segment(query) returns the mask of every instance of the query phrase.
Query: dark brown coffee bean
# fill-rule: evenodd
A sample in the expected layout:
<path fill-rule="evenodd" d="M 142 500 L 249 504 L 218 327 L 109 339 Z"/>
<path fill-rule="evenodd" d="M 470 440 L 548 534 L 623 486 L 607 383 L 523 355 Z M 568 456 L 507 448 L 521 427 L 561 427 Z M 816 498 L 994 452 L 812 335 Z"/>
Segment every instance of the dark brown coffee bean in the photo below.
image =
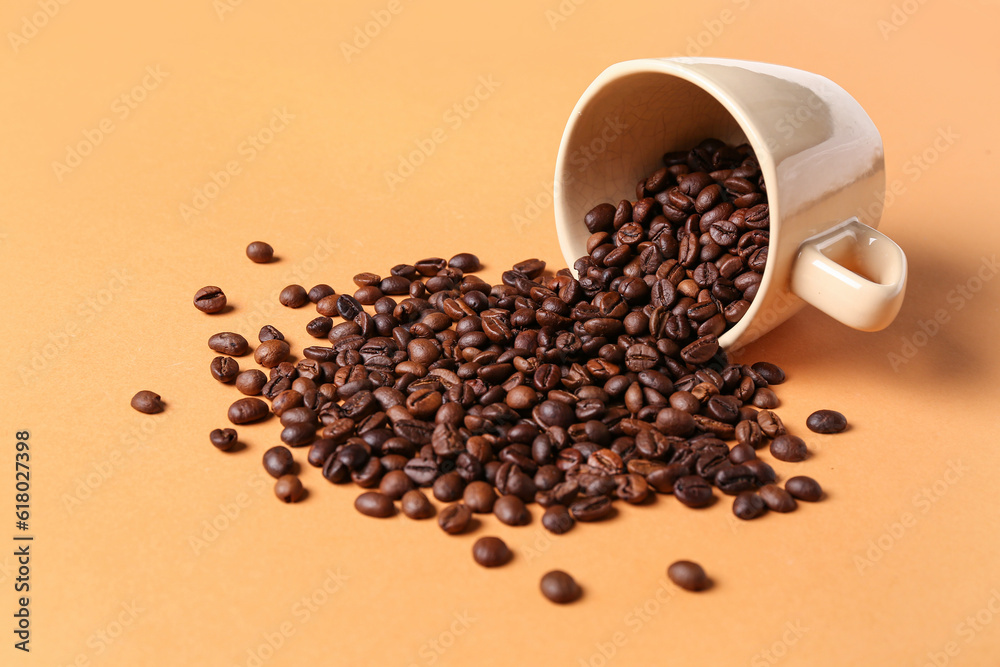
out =
<path fill-rule="evenodd" d="M 417 489 L 412 489 L 403 495 L 401 501 L 401 509 L 404 515 L 411 519 L 418 520 L 427 519 L 434 515 L 434 507 L 424 493 Z"/>
<path fill-rule="evenodd" d="M 732 510 L 734 515 L 738 518 L 744 520 L 751 520 L 763 515 L 767 510 L 767 506 L 762 497 L 753 491 L 745 491 L 738 494 L 734 500 Z"/>
<path fill-rule="evenodd" d="M 234 381 L 240 372 L 238 362 L 230 357 L 224 357 L 220 356 L 213 359 L 210 365 L 210 371 L 213 377 L 220 382 L 225 383 L 230 383 Z"/>
<path fill-rule="evenodd" d="M 267 450 L 263 456 L 263 465 L 265 469 L 272 477 L 279 478 L 283 476 L 293 474 L 295 466 L 294 461 L 291 451 L 283 446 L 276 446 Z"/>
<path fill-rule="evenodd" d="M 770 384 L 776 385 L 784 382 L 786 377 L 784 372 L 781 368 L 774 364 L 766 362 L 756 362 L 750 367 L 759 374 Z"/>
<path fill-rule="evenodd" d="M 275 495 L 283 502 L 288 503 L 298 502 L 304 495 L 304 489 L 300 479 L 296 475 L 287 474 L 277 478 L 274 488 Z"/>
<path fill-rule="evenodd" d="M 469 253 L 459 253 L 452 257 L 448 262 L 448 266 L 452 268 L 458 269 L 465 273 L 473 273 L 481 270 L 481 264 L 479 259 L 476 255 Z"/>
<path fill-rule="evenodd" d="M 279 302 L 283 305 L 290 308 L 299 308 L 309 303 L 308 293 L 306 292 L 305 288 L 297 284 L 293 284 L 284 288 L 279 295 Z"/>
<path fill-rule="evenodd" d="M 762 429 L 757 421 L 743 420 L 737 423 L 734 433 L 736 439 L 741 445 L 745 445 L 755 449 L 761 447 L 764 443 L 764 437 Z"/>
<path fill-rule="evenodd" d="M 315 424 L 307 423 L 292 423 L 285 427 L 280 434 L 281 441 L 287 445 L 293 447 L 298 447 L 306 445 L 312 442 L 315 437 L 317 428 Z"/>
<path fill-rule="evenodd" d="M 680 478 L 675 481 L 673 487 L 674 494 L 680 502 L 689 507 L 696 508 L 706 507 L 713 502 L 714 496 L 711 485 L 700 476 L 696 475 L 689 475 Z"/>
<path fill-rule="evenodd" d="M 776 479 L 776 475 L 774 469 L 767 463 L 759 459 L 753 459 L 742 464 L 740 464 L 753 470 L 757 477 L 760 486 L 773 483 Z"/>
<path fill-rule="evenodd" d="M 475 562 L 484 567 L 498 567 L 506 564 L 512 559 L 513 554 L 504 541 L 497 537 L 487 536 L 479 539 L 473 545 L 472 552 Z"/>
<path fill-rule="evenodd" d="M 472 512 L 468 507 L 461 503 L 454 503 L 443 508 L 438 515 L 438 525 L 447 533 L 453 535 L 459 534 L 465 531 L 471 522 L 472 516 Z"/>
<path fill-rule="evenodd" d="M 453 502 L 461 499 L 464 491 L 465 483 L 462 477 L 457 472 L 453 471 L 440 476 L 434 481 L 432 489 L 434 497 L 438 500 L 444 502 Z"/>
<path fill-rule="evenodd" d="M 508 525 L 515 526 L 524 525 L 530 522 L 530 514 L 524 503 L 519 497 L 512 495 L 503 495 L 495 501 L 493 508 L 493 512 L 497 519 L 503 523 Z"/>
<path fill-rule="evenodd" d="M 193 302 L 196 308 L 205 313 L 212 314 L 220 312 L 226 307 L 227 299 L 221 288 L 213 286 L 208 286 L 200 289 L 195 293 Z"/>
<path fill-rule="evenodd" d="M 770 445 L 770 452 L 776 459 L 787 462 L 799 462 L 805 460 L 808 454 L 808 450 L 805 442 L 800 438 L 796 436 L 788 434 L 784 434 L 778 436 L 773 439 Z"/>
<path fill-rule="evenodd" d="M 395 514 L 396 509 L 391 499 L 384 494 L 378 491 L 368 491 L 359 495 L 356 499 L 354 505 L 359 512 L 367 516 L 378 518 L 388 518 Z"/>
<path fill-rule="evenodd" d="M 316 338 L 326 338 L 329 334 L 333 325 L 333 321 L 331 318 L 324 316 L 320 316 L 310 321 L 306 326 L 306 330 L 309 335 Z"/>
<path fill-rule="evenodd" d="M 335 440 L 327 438 L 322 438 L 314 441 L 310 447 L 307 457 L 307 461 L 311 466 L 321 468 L 329 457 L 334 453 L 338 446 Z"/>
<path fill-rule="evenodd" d="M 147 390 L 141 390 L 132 397 L 130 404 L 133 409 L 146 414 L 155 414 L 164 411 L 164 406 L 159 395 L 154 392 Z"/>
<path fill-rule="evenodd" d="M 249 243 L 246 249 L 246 254 L 249 259 L 255 263 L 267 263 L 272 261 L 274 253 L 272 246 L 262 241 L 257 241 Z"/>
<path fill-rule="evenodd" d="M 755 490 L 759 485 L 755 471 L 751 468 L 743 465 L 736 465 L 727 468 L 723 468 L 716 473 L 714 477 L 715 486 L 719 488 L 723 493 L 730 495 L 735 495 L 745 491 Z"/>
<path fill-rule="evenodd" d="M 315 304 L 325 298 L 336 294 L 335 290 L 330 285 L 324 284 L 317 284 L 308 290 L 308 299 L 310 302 Z"/>
<path fill-rule="evenodd" d="M 657 492 L 666 494 L 673 493 L 677 480 L 688 475 L 689 471 L 688 467 L 679 463 L 672 463 L 656 469 L 650 472 L 647 476 L 647 484 Z"/>
<path fill-rule="evenodd" d="M 836 411 L 823 409 L 812 413 L 807 419 L 806 425 L 811 431 L 824 434 L 837 433 L 843 432 L 847 427 L 847 421 L 844 415 Z"/>
<path fill-rule="evenodd" d="M 763 433 L 769 437 L 774 438 L 787 433 L 785 426 L 779 416 L 771 410 L 761 410 L 757 416 L 757 421 Z"/>
<path fill-rule="evenodd" d="M 220 354 L 231 356 L 242 356 L 248 353 L 249 349 L 249 345 L 246 339 L 242 335 L 231 332 L 221 332 L 210 337 L 208 343 L 209 348 Z"/>
<path fill-rule="evenodd" d="M 379 491 L 388 497 L 393 500 L 399 500 L 409 491 L 415 488 L 413 483 L 407 475 L 401 470 L 394 470 L 385 474 L 382 478 L 379 485 Z"/>
<path fill-rule="evenodd" d="M 797 503 L 790 493 L 774 484 L 767 484 L 759 489 L 758 493 L 769 509 L 778 512 L 785 513 L 790 512 L 796 509 Z"/>
<path fill-rule="evenodd" d="M 578 600 L 582 594 L 582 590 L 573 577 L 563 571 L 553 570 L 542 576 L 540 583 L 540 590 L 545 597 L 552 602 L 559 604 L 567 604 Z"/>
<path fill-rule="evenodd" d="M 236 400 L 228 409 L 228 418 L 234 424 L 244 424 L 254 422 L 266 418 L 270 413 L 269 407 L 264 401 L 257 398 L 248 397 Z"/>
<path fill-rule="evenodd" d="M 570 514 L 575 520 L 588 522 L 593 521 L 597 521 L 608 518 L 613 513 L 613 508 L 611 499 L 604 495 L 581 498 L 573 502 L 569 507 Z"/>
<path fill-rule="evenodd" d="M 484 514 L 492 513 L 497 496 L 493 486 L 485 481 L 473 481 L 466 486 L 463 493 L 462 498 L 463 503 L 470 508 L 473 513 Z"/>
<path fill-rule="evenodd" d="M 286 341 L 282 340 L 273 339 L 261 343 L 254 352 L 254 358 L 256 362 L 265 368 L 271 369 L 276 367 L 287 358 L 290 352 L 290 346 Z"/>
<path fill-rule="evenodd" d="M 718 339 L 713 335 L 708 335 L 700 338 L 682 349 L 680 355 L 683 360 L 688 363 L 698 365 L 708 362 L 715 354 L 719 349 Z"/>
<path fill-rule="evenodd" d="M 616 207 L 610 204 L 604 203 L 596 206 L 586 214 L 584 222 L 590 232 L 594 233 L 602 231 L 610 231 L 613 227 L 613 223 L 616 211 Z"/>
<path fill-rule="evenodd" d="M 210 441 L 215 447 L 223 451 L 228 451 L 234 447 L 237 443 L 237 432 L 233 429 L 227 428 L 225 429 L 215 429 L 210 432 Z"/>
<path fill-rule="evenodd" d="M 569 531 L 575 525 L 575 521 L 566 506 L 558 504 L 547 508 L 541 519 L 542 525 L 550 532 L 554 534 L 563 534 Z"/>
<path fill-rule="evenodd" d="M 667 569 L 667 575 L 670 580 L 679 587 L 689 591 L 701 591 L 707 589 L 710 584 L 709 580 L 703 568 L 698 564 L 691 561 L 680 560 L 671 564 Z"/>
<path fill-rule="evenodd" d="M 809 502 L 815 502 L 821 499 L 823 492 L 821 487 L 817 481 L 810 477 L 804 476 L 798 476 L 788 479 L 785 483 L 785 490 L 794 498 Z"/>

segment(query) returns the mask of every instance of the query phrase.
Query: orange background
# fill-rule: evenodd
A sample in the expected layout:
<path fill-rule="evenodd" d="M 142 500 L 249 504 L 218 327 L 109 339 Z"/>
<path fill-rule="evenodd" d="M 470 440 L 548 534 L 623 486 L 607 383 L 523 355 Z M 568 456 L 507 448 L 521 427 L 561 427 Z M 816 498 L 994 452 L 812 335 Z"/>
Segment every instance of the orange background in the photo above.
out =
<path fill-rule="evenodd" d="M 1000 651 L 1000 538 L 997 430 L 998 231 L 991 179 L 996 170 L 1000 2 L 988 0 L 943 3 L 581 2 L 484 3 L 388 1 L 268 3 L 206 0 L 153 3 L 10 0 L 3 5 L 0 214 L 4 386 L 0 429 L 0 541 L 0 663 L 51 665 L 697 665 L 994 664 Z M 302 327 L 315 313 L 278 307 L 275 294 L 286 284 L 327 282 L 344 291 L 355 273 L 462 251 L 477 252 L 491 281 L 510 263 L 535 255 L 561 267 L 549 197 L 556 150 L 568 114 L 587 84 L 611 62 L 646 56 L 695 55 L 774 61 L 827 75 L 856 96 L 884 135 L 888 181 L 902 193 L 888 202 L 881 228 L 904 247 L 910 262 L 909 295 L 897 322 L 879 334 L 853 332 L 809 308 L 744 352 L 743 361 L 772 360 L 787 369 L 780 414 L 813 448 L 810 461 L 776 466 L 780 475 L 812 474 L 829 492 L 826 501 L 749 523 L 734 520 L 728 500 L 704 511 L 688 511 L 668 496 L 647 507 L 623 507 L 617 519 L 551 538 L 538 523 L 510 529 L 488 517 L 474 533 L 449 538 L 432 522 L 367 519 L 352 509 L 355 487 L 333 487 L 306 465 L 307 500 L 291 507 L 276 502 L 260 465 L 261 452 L 278 441 L 279 423 L 239 428 L 245 450 L 220 454 L 206 440 L 237 392 L 210 379 L 207 337 L 218 330 L 238 330 L 251 339 L 265 322 L 284 330 L 296 350 L 309 342 Z M 16 430 L 32 432 L 32 653 L 14 651 L 13 465 Z M 700 561 L 717 583 L 711 592 L 692 596 L 663 583 L 665 566 L 679 557 Z M 536 591 L 540 574 L 558 567 L 574 574 L 587 592 L 578 604 L 556 608 Z M 481 534 L 500 534 L 518 553 L 506 568 L 489 572 L 472 563 L 469 547 Z M 854 427 L 843 435 L 818 437 L 804 430 L 805 416 L 821 406 L 844 411 Z M 198 314 L 189 301 L 206 284 L 222 285 L 235 309 L 216 318 Z M 160 392 L 170 407 L 155 418 L 130 410 L 129 398 L 142 387 Z M 392 189 L 385 176 L 428 139 L 435 150 Z M 274 245 L 280 261 L 251 265 L 242 250 L 258 238 Z M 342 50 L 374 17 L 386 24 L 352 54 Z M 485 80 L 494 82 L 465 118 L 453 111 Z M 66 153 L 83 142 L 79 163 Z"/>

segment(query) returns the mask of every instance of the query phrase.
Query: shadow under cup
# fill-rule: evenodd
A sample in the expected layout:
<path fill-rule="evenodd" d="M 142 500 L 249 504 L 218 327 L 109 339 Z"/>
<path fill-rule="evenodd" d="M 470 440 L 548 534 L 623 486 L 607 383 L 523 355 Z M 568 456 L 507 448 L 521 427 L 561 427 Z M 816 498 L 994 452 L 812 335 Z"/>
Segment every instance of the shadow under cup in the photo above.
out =
<path fill-rule="evenodd" d="M 634 200 L 636 183 L 663 166 L 663 153 L 689 149 L 710 137 L 732 145 L 751 144 L 764 174 L 770 213 L 770 252 L 758 293 L 744 317 L 720 336 L 720 344 L 732 352 L 761 336 L 798 311 L 805 303 L 789 290 L 790 272 L 801 242 L 808 236 L 824 231 L 855 214 L 854 204 L 875 202 L 884 188 L 881 146 L 877 131 L 856 102 L 834 83 L 812 74 L 778 66 L 760 66 L 807 77 L 801 82 L 761 71 L 747 72 L 732 64 L 699 63 L 730 88 L 726 92 L 709 78 L 695 82 L 670 69 L 684 70 L 686 65 L 654 60 L 654 65 L 627 63 L 612 66 L 594 81 L 578 103 L 562 140 L 555 176 L 554 197 L 560 245 L 568 267 L 585 254 L 589 232 L 583 222 L 586 213 L 601 202 L 616 205 L 622 199 Z M 846 97 L 870 126 L 850 129 L 876 147 L 861 153 L 871 153 L 869 173 L 858 178 L 848 174 L 856 159 L 843 157 L 841 130 L 830 116 L 826 95 L 839 104 Z M 782 119 L 805 108 L 807 119 L 793 130 L 783 134 Z M 794 211 L 799 218 L 782 243 L 782 212 Z M 782 159 L 782 185 L 788 193 L 779 200 L 776 162 Z M 865 267 L 861 261 L 855 265 L 865 277 L 878 275 L 878 267 Z M 768 79 L 766 89 L 757 94 L 752 77 Z M 817 168 L 829 182 L 816 186 Z M 818 100 L 817 104 L 803 107 L 802 100 Z M 868 223 L 877 226 L 878 217 Z M 840 253 L 850 265 L 847 253 Z"/>

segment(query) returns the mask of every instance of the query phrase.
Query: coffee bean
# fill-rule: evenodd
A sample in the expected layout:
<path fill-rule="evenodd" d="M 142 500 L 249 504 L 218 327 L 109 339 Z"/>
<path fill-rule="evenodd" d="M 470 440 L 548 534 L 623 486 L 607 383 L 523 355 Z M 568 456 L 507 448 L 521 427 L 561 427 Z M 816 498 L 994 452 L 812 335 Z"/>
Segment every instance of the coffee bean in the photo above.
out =
<path fill-rule="evenodd" d="M 768 484 L 761 487 L 758 492 L 769 509 L 778 512 L 785 513 L 790 512 L 796 509 L 797 505 L 795 500 L 789 492 L 774 484 Z"/>
<path fill-rule="evenodd" d="M 709 580 L 702 566 L 694 562 L 685 560 L 679 560 L 671 564 L 667 569 L 667 575 L 670 580 L 679 587 L 689 591 L 701 591 L 707 589 L 710 584 Z"/>
<path fill-rule="evenodd" d="M 310 321 L 306 326 L 306 330 L 309 335 L 316 338 L 326 338 L 329 334 L 333 326 L 333 321 L 331 318 L 324 316 L 320 316 Z"/>
<path fill-rule="evenodd" d="M 454 535 L 459 534 L 465 531 L 470 523 L 472 518 L 472 512 L 467 506 L 461 503 L 454 503 L 443 508 L 438 515 L 438 524 L 446 533 Z"/>
<path fill-rule="evenodd" d="M 258 334 L 258 340 L 262 343 L 269 340 L 284 340 L 283 334 L 277 329 L 271 325 L 264 325 L 260 330 Z"/>
<path fill-rule="evenodd" d="M 293 284 L 284 288 L 279 294 L 279 302 L 286 307 L 295 308 L 299 308 L 309 303 L 308 295 L 305 289 L 301 285 Z"/>
<path fill-rule="evenodd" d="M 314 424 L 306 423 L 292 423 L 285 427 L 280 434 L 280 439 L 287 445 L 293 447 L 298 447 L 303 446 L 312 442 L 315 436 L 317 428 Z"/>
<path fill-rule="evenodd" d="M 401 510 L 409 519 L 419 520 L 429 518 L 434 515 L 434 507 L 426 496 L 419 489 L 412 489 L 403 495 L 401 501 Z"/>
<path fill-rule="evenodd" d="M 776 459 L 787 462 L 799 462 L 805 460 L 808 454 L 808 450 L 805 442 L 800 438 L 796 436 L 787 434 L 777 436 L 773 439 L 770 445 L 770 452 Z"/>
<path fill-rule="evenodd" d="M 785 381 L 785 374 L 783 370 L 774 364 L 767 362 L 756 362 L 750 367 L 759 374 L 770 384 L 779 384 Z"/>
<path fill-rule="evenodd" d="M 557 570 L 553 570 L 542 576 L 540 583 L 540 588 L 543 595 L 549 600 L 558 604 L 565 604 L 573 602 L 579 599 L 582 594 L 582 590 L 573 577 L 563 571 Z"/>
<path fill-rule="evenodd" d="M 200 289 L 195 293 L 194 300 L 194 304 L 197 309 L 203 312 L 210 314 L 221 312 L 225 307 L 227 303 L 227 299 L 221 288 L 213 286 L 208 286 Z"/>
<path fill-rule="evenodd" d="M 326 284 L 316 284 L 308 291 L 307 295 L 310 302 L 315 304 L 325 298 L 336 294 L 334 288 Z"/>
<path fill-rule="evenodd" d="M 606 496 L 589 497 L 581 498 L 573 502 L 569 507 L 570 514 L 575 520 L 588 522 L 593 521 L 598 521 L 610 517 L 613 512 L 611 499 Z"/>
<path fill-rule="evenodd" d="M 277 478 L 274 488 L 275 495 L 283 502 L 288 503 L 298 502 L 304 495 L 304 489 L 300 479 L 296 475 L 287 474 Z"/>
<path fill-rule="evenodd" d="M 310 447 L 307 457 L 307 461 L 311 466 L 321 468 L 329 457 L 334 453 L 338 446 L 334 439 L 322 438 L 314 441 Z"/>
<path fill-rule="evenodd" d="M 220 356 L 213 359 L 210 365 L 210 370 L 213 377 L 220 382 L 225 383 L 230 383 L 234 381 L 240 372 L 238 362 L 230 357 L 224 357 Z"/>
<path fill-rule="evenodd" d="M 453 268 L 458 269 L 465 273 L 473 273 L 481 270 L 481 263 L 477 256 L 470 253 L 458 253 L 449 260 L 448 265 Z"/>
<path fill-rule="evenodd" d="M 547 508 L 542 517 L 542 525 L 550 532 L 557 534 L 563 534 L 569 531 L 575 524 L 575 520 L 565 505 L 557 504 Z"/>
<path fill-rule="evenodd" d="M 356 499 L 354 505 L 359 512 L 367 516 L 378 518 L 385 518 L 394 516 L 396 509 L 391 499 L 383 493 L 376 491 L 368 491 L 359 495 Z"/>
<path fill-rule="evenodd" d="M 711 485 L 701 477 L 696 475 L 689 475 L 680 478 L 675 481 L 673 487 L 674 494 L 680 502 L 689 507 L 696 508 L 706 507 L 712 503 L 714 499 Z"/>
<path fill-rule="evenodd" d="M 753 491 L 743 491 L 736 496 L 733 503 L 733 514 L 738 518 L 744 520 L 751 520 L 764 514 L 767 510 L 767 506 L 762 497 Z"/>
<path fill-rule="evenodd" d="M 228 411 L 228 418 L 234 424 L 244 424 L 254 422 L 263 419 L 271 413 L 266 402 L 256 398 L 249 397 L 240 399 L 231 404 Z"/>
<path fill-rule="evenodd" d="M 223 451 L 228 451 L 236 445 L 237 441 L 237 432 L 233 429 L 227 428 L 225 429 L 215 429 L 210 432 L 210 441 L 215 447 Z"/>
<path fill-rule="evenodd" d="M 530 522 L 530 514 L 522 500 L 516 496 L 512 495 L 503 495 L 495 501 L 493 508 L 493 512 L 497 519 L 503 523 L 508 525 L 515 526 L 524 525 Z"/>
<path fill-rule="evenodd" d="M 380 482 L 379 491 L 388 497 L 393 500 L 399 500 L 409 491 L 415 489 L 412 480 L 401 470 L 394 470 L 385 474 Z"/>
<path fill-rule="evenodd" d="M 673 493 L 677 480 L 688 475 L 690 470 L 685 466 L 679 463 L 672 463 L 656 469 L 650 472 L 647 476 L 647 484 L 657 492 L 666 494 Z"/>
<path fill-rule="evenodd" d="M 276 446 L 267 450 L 263 456 L 263 465 L 265 469 L 272 477 L 279 478 L 283 476 L 292 474 L 295 467 L 293 457 L 291 451 L 283 446 Z"/>
<path fill-rule="evenodd" d="M 737 465 L 730 467 L 721 469 L 716 474 L 714 478 L 715 485 L 724 493 L 730 495 L 735 495 L 742 492 L 756 489 L 759 485 L 755 471 L 751 468 L 743 465 Z"/>
<path fill-rule="evenodd" d="M 249 259 L 256 263 L 267 263 L 272 261 L 274 252 L 272 246 L 262 241 L 256 241 L 249 244 L 246 249 L 246 254 Z"/>
<path fill-rule="evenodd" d="M 256 362 L 265 368 L 271 369 L 276 367 L 287 358 L 290 352 L 290 345 L 284 340 L 273 339 L 261 343 L 254 352 L 254 358 Z"/>
<path fill-rule="evenodd" d="M 819 410 L 810 414 L 806 421 L 807 426 L 811 431 L 822 434 L 839 433 L 843 431 L 847 428 L 847 421 L 844 415 L 838 412 L 831 410 Z"/>
<path fill-rule="evenodd" d="M 504 541 L 497 537 L 487 536 L 478 539 L 474 544 L 472 549 L 473 557 L 476 563 L 484 567 L 498 567 L 506 564 L 512 559 L 513 554 Z"/>
<path fill-rule="evenodd" d="M 473 481 L 466 486 L 463 493 L 462 498 L 463 503 L 470 508 L 473 513 L 484 514 L 492 513 L 497 496 L 493 486 L 487 482 L 481 481 Z"/>
<path fill-rule="evenodd" d="M 164 411 L 164 406 L 159 395 L 154 392 L 146 390 L 141 390 L 133 396 L 130 403 L 131 407 L 140 412 L 147 414 L 155 414 Z"/>
<path fill-rule="evenodd" d="M 804 476 L 798 476 L 788 479 L 785 483 L 785 490 L 794 498 L 809 502 L 815 502 L 821 499 L 823 492 L 821 487 L 817 481 L 810 477 Z"/>
<path fill-rule="evenodd" d="M 220 354 L 231 356 L 242 356 L 248 353 L 249 349 L 249 343 L 242 335 L 231 332 L 221 332 L 210 337 L 208 343 L 209 348 Z"/>
<path fill-rule="evenodd" d="M 433 494 L 436 499 L 443 502 L 453 502 L 462 498 L 465 485 L 464 481 L 460 475 L 456 472 L 452 471 L 441 476 L 433 483 Z"/>

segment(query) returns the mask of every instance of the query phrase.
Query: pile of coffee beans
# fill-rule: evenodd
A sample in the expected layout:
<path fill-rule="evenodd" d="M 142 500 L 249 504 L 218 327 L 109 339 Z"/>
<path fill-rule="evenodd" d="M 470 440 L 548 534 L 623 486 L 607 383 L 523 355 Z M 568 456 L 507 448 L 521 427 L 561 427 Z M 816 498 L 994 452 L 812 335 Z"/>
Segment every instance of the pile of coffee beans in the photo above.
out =
<path fill-rule="evenodd" d="M 671 494 L 682 504 L 697 509 L 715 503 L 718 491 L 734 497 L 733 513 L 742 520 L 795 509 L 797 500 L 816 501 L 823 494 L 816 480 L 798 476 L 779 488 L 775 471 L 755 453 L 765 445 L 779 462 L 800 462 L 809 456 L 805 441 L 789 432 L 773 409 L 779 404 L 774 389 L 786 374 L 772 363 L 730 363 L 717 338 L 743 317 L 756 295 L 768 259 L 769 217 L 764 180 L 751 148 L 707 139 L 689 151 L 665 154 L 662 167 L 636 184 L 636 199 L 598 205 L 585 215 L 588 253 L 569 268 L 547 273 L 545 261 L 530 258 L 505 271 L 495 286 L 472 274 L 482 268 L 479 258 L 469 253 L 393 266 L 386 277 L 368 271 L 355 276 L 353 294 L 338 294 L 328 285 L 288 285 L 278 300 L 291 309 L 313 304 L 317 314 L 304 328 L 318 343 L 304 348 L 296 364 L 283 334 L 270 324 L 260 330 L 253 360 L 264 369 L 242 369 L 234 358 L 250 353 L 249 341 L 237 332 L 221 332 L 209 338 L 212 377 L 244 394 L 229 407 L 229 421 L 242 426 L 275 415 L 282 423 L 281 442 L 264 455 L 264 468 L 277 479 L 275 494 L 286 503 L 303 497 L 290 448 L 309 447 L 307 461 L 333 484 L 353 483 L 366 490 L 355 501 L 356 510 L 371 517 L 392 517 L 398 509 L 414 520 L 436 516 L 443 532 L 458 535 L 474 525 L 473 514 L 491 514 L 508 526 L 530 523 L 532 502 L 544 507 L 543 526 L 554 534 L 614 515 L 614 501 L 643 505 L 652 494 Z M 577 598 L 580 590 L 570 576 L 556 571 L 541 582 L 544 595 L 559 603 Z M 509 561 L 506 545 L 492 537 L 474 548 L 476 561 L 490 567 Z M 196 292 L 194 306 L 209 314 L 225 309 L 226 294 L 211 285 Z M 824 434 L 844 430 L 847 421 L 836 411 L 821 411 L 810 417 L 809 428 Z M 677 563 L 671 578 L 688 588 L 704 587 L 704 573 Z M 233 445 L 237 434 L 228 429 L 213 432 L 211 442 L 224 451 Z M 246 250 L 253 261 L 270 261 L 274 250 L 259 241 Z M 446 505 L 437 513 L 424 490 Z"/>

